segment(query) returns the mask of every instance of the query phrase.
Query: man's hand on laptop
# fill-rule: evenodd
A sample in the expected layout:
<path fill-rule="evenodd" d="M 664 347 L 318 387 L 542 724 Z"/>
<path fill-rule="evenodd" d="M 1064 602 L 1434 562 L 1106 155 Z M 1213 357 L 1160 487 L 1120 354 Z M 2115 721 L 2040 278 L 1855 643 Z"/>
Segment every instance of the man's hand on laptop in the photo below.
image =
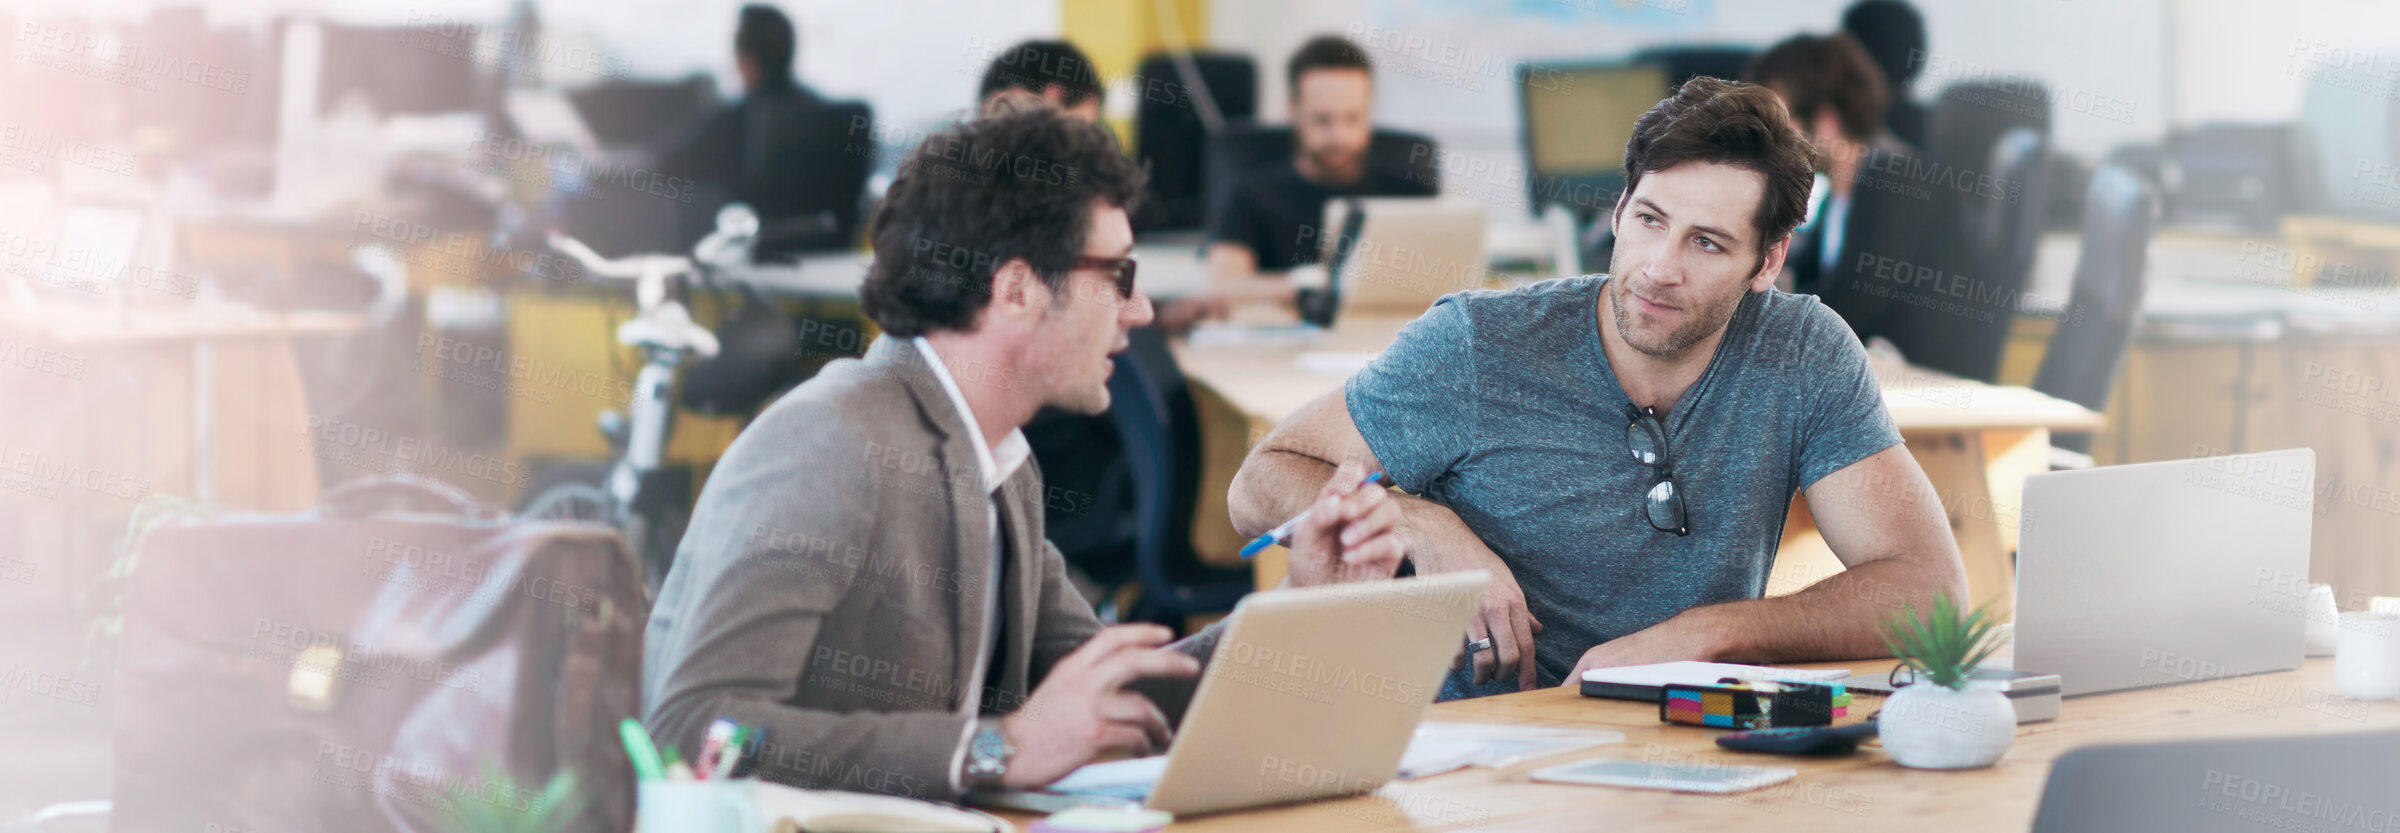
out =
<path fill-rule="evenodd" d="M 1520 690 L 1530 690 L 1537 685 L 1534 638 L 1544 627 L 1532 614 L 1522 590 L 1507 564 L 1477 537 L 1450 508 L 1418 497 L 1403 499 L 1407 550 L 1421 573 L 1434 573 L 1485 570 L 1492 574 L 1476 615 L 1469 620 L 1467 638 L 1470 645 L 1489 637 L 1492 647 L 1470 651 L 1476 684 L 1515 675 Z"/>
<path fill-rule="evenodd" d="M 1392 578 L 1396 572 L 1404 549 L 1396 533 L 1401 509 L 1383 485 L 1361 486 L 1367 471 L 1354 461 L 1339 465 L 1302 521 L 1293 532 L 1288 577 L 1289 585 L 1297 587 Z"/>
<path fill-rule="evenodd" d="M 1167 749 L 1173 735 L 1167 720 L 1151 700 L 1125 688 L 1137 679 L 1153 677 L 1193 677 L 1201 670 L 1197 660 L 1182 652 L 1161 648 L 1174 637 L 1171 631 L 1157 624 L 1109 626 L 1059 661 L 1032 693 L 1022 708 L 1002 719 L 1001 731 L 1015 750 L 1001 782 L 1010 787 L 1038 787 L 1052 782 L 1105 754 L 1120 752 L 1139 756 Z"/>

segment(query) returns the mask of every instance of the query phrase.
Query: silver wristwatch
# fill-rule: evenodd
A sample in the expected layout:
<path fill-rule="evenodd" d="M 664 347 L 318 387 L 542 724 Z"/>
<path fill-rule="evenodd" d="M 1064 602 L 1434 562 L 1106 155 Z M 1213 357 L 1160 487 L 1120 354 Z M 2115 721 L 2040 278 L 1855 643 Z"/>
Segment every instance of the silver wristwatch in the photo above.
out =
<path fill-rule="evenodd" d="M 999 786 L 1015 750 L 1002 732 L 998 720 L 986 719 L 980 721 L 969 742 L 966 756 L 965 771 L 970 787 L 986 788 Z"/>

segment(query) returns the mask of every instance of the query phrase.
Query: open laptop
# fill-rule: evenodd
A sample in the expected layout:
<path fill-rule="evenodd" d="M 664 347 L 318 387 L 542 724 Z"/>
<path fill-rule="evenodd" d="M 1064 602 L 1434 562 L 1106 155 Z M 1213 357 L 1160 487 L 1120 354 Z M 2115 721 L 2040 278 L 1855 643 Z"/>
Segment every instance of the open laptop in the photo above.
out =
<path fill-rule="evenodd" d="M 1443 295 L 1483 287 L 1487 276 L 1485 235 L 1490 213 L 1485 205 L 1432 198 L 1369 198 L 1328 201 L 1324 228 L 1337 230 L 1322 242 L 1335 306 L 1334 326 L 1338 329 L 1344 319 L 1415 317 Z"/>
<path fill-rule="evenodd" d="M 1088 765 L 1042 790 L 1003 790 L 972 793 L 969 802 L 1045 812 L 1080 805 L 1134 804 L 1179 814 L 1208 812 L 1372 791 L 1394 777 L 1425 709 L 1461 650 L 1466 626 L 1491 576 L 1486 571 L 1470 571 L 1384 581 L 1265 592 L 1245 597 L 1231 616 L 1166 756 Z"/>
<path fill-rule="evenodd" d="M 2298 449 L 2035 474 L 2025 481 L 2017 573 L 2013 669 L 2058 674 L 2064 696 L 2191 682 L 2297 668 L 2304 658 L 2302 608 L 2290 588 L 2307 589 L 2315 477 L 2313 449 Z"/>

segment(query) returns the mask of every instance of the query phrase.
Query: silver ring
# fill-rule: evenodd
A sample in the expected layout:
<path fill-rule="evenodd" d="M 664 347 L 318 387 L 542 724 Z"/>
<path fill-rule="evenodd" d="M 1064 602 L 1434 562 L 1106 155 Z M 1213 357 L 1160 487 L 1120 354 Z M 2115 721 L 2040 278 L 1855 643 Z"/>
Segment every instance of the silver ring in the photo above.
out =
<path fill-rule="evenodd" d="M 1495 644 L 1492 638 L 1488 637 L 1466 643 L 1465 650 L 1470 654 L 1493 649 Z"/>

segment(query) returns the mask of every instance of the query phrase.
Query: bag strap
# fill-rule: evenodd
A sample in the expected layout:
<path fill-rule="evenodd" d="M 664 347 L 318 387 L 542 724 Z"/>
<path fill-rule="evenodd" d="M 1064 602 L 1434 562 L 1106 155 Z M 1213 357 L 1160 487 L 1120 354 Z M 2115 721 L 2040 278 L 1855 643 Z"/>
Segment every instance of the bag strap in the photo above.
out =
<path fill-rule="evenodd" d="M 353 480 L 328 491 L 320 500 L 318 512 L 337 517 L 362 517 L 380 510 L 384 501 L 397 500 L 428 501 L 439 504 L 450 513 L 470 519 L 490 519 L 500 517 L 499 513 L 452 485 L 425 477 L 404 474 Z"/>

